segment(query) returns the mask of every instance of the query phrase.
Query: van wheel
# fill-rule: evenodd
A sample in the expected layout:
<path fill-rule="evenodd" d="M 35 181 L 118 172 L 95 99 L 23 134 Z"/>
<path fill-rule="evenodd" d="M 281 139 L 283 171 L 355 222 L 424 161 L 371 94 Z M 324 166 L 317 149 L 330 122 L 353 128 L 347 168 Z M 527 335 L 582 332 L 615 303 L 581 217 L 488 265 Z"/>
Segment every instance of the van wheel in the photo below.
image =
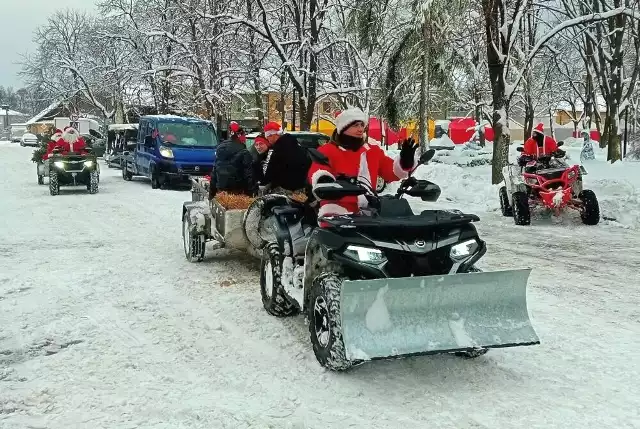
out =
<path fill-rule="evenodd" d="M 154 167 L 152 170 L 151 175 L 151 185 L 152 189 L 159 189 L 161 186 L 160 179 L 160 175 L 157 170 L 158 169 Z"/>

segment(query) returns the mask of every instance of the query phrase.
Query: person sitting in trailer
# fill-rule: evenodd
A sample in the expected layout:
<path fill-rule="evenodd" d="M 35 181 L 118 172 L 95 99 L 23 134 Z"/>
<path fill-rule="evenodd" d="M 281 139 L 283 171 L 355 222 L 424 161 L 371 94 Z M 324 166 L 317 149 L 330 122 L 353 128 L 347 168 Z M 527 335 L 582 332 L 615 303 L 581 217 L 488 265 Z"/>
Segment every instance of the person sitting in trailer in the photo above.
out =
<path fill-rule="evenodd" d="M 54 133 L 50 138 L 49 142 L 47 144 L 46 152 L 41 159 L 46 160 L 52 156 L 54 148 L 58 147 L 62 148 L 64 143 L 62 137 L 63 131 L 57 128 Z"/>

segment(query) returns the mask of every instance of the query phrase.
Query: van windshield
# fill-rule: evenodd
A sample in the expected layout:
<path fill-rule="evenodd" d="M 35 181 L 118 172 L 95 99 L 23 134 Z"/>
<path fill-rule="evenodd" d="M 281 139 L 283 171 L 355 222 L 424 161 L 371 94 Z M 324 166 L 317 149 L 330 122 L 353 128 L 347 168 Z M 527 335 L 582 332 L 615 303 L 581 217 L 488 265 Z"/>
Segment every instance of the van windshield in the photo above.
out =
<path fill-rule="evenodd" d="M 167 122 L 158 124 L 158 130 L 163 144 L 199 147 L 213 147 L 217 146 L 217 137 L 212 126 L 204 123 L 180 123 Z"/>

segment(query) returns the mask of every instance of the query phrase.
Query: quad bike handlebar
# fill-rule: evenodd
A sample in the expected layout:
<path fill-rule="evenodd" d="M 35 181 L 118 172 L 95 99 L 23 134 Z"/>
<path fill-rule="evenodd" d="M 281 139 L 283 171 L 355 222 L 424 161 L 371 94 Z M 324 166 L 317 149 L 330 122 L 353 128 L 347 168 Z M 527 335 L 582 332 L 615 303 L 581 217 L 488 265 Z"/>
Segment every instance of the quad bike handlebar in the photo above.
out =
<path fill-rule="evenodd" d="M 372 184 L 356 177 L 352 177 L 341 174 L 337 176 L 336 181 L 317 185 L 314 191 L 317 197 L 324 200 L 337 200 L 346 196 L 356 196 L 365 195 L 371 206 L 375 207 L 379 206 L 380 197 Z M 401 181 L 400 185 L 394 198 L 400 199 L 404 194 L 420 198 L 424 201 L 436 202 L 440 195 L 441 191 L 440 187 L 436 184 L 427 180 L 423 180 L 417 179 L 412 175 L 419 165 L 426 164 L 435 154 L 435 150 L 429 150 L 422 155 L 414 168 L 409 172 L 409 176 Z M 324 163 L 326 157 L 320 153 L 321 157 L 316 158 L 316 154 L 312 153 L 312 158 L 317 162 L 324 165 L 328 165 L 328 160 Z"/>

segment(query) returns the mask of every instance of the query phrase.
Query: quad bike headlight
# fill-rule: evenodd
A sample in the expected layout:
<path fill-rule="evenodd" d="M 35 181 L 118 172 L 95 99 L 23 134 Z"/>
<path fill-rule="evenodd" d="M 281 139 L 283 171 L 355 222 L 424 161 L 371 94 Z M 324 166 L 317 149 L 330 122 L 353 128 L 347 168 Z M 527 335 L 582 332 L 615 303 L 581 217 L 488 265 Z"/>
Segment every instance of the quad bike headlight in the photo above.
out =
<path fill-rule="evenodd" d="M 468 258 L 477 252 L 479 248 L 479 244 L 475 239 L 471 239 L 457 244 L 452 246 L 450 250 L 450 258 L 457 262 L 462 261 Z"/>
<path fill-rule="evenodd" d="M 87 167 L 92 167 L 94 164 L 93 160 L 86 160 L 85 162 L 84 160 L 84 165 Z"/>
<path fill-rule="evenodd" d="M 378 249 L 361 246 L 349 245 L 345 251 L 344 250 L 344 255 L 350 258 L 360 262 L 364 262 L 368 263 L 379 264 L 386 261 L 386 257 L 382 251 Z"/>
<path fill-rule="evenodd" d="M 172 149 L 169 148 L 164 146 L 159 147 L 159 151 L 160 155 L 166 158 L 174 158 L 174 155 Z"/>
<path fill-rule="evenodd" d="M 64 169 L 65 165 L 63 161 L 55 161 L 54 163 L 55 167 L 62 169 Z"/>

